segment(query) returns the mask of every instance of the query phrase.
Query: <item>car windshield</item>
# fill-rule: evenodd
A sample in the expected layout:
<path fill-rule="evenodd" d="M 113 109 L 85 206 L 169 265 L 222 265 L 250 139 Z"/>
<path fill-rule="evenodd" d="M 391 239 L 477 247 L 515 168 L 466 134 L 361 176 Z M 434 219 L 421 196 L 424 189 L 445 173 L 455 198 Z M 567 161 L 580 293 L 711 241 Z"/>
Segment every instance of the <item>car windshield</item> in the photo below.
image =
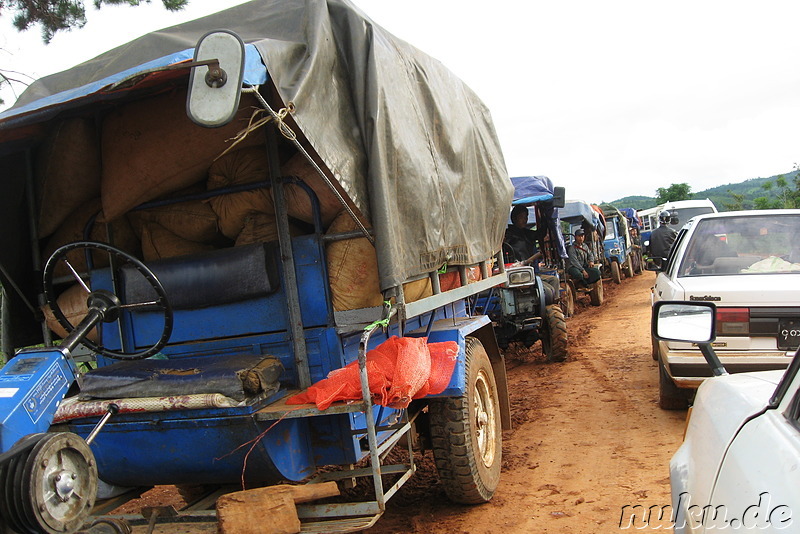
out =
<path fill-rule="evenodd" d="M 800 272 L 800 215 L 770 215 L 768 216 L 746 216 L 713 218 L 699 221 L 691 236 L 678 272 L 680 277 L 744 274 L 754 274 Z"/>

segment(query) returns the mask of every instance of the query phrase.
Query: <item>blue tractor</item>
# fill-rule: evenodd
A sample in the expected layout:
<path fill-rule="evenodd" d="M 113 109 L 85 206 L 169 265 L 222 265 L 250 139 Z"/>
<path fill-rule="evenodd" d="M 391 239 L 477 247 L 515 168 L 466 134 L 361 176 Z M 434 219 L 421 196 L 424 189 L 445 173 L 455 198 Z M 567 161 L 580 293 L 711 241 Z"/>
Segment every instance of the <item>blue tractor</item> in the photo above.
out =
<path fill-rule="evenodd" d="M 511 178 L 515 189 L 510 218 L 503 245 L 503 261 L 508 281 L 477 295 L 474 301 L 475 310 L 491 317 L 499 345 L 504 348 L 514 341 L 530 347 L 541 340 L 542 351 L 549 361 L 565 361 L 568 356 L 568 340 L 566 320 L 562 304 L 566 295 L 563 263 L 566 251 L 558 217 L 559 208 L 564 205 L 564 188 L 554 186 L 547 176 L 524 176 Z M 517 212 L 528 215 L 515 222 Z"/>
<path fill-rule="evenodd" d="M 608 273 L 614 283 L 620 284 L 623 274 L 631 279 L 635 273 L 634 265 L 637 261 L 633 242 L 629 229 L 628 218 L 614 206 L 605 206 L 603 210 L 606 227 L 603 246 L 604 250 L 604 271 Z"/>
<path fill-rule="evenodd" d="M 297 505 L 304 532 L 357 531 L 371 526 L 384 512 L 387 501 L 415 473 L 418 452 L 431 449 L 446 493 L 457 503 L 482 503 L 491 499 L 500 479 L 503 430 L 511 427 L 504 364 L 489 317 L 470 310 L 473 296 L 507 282 L 500 249 L 513 191 L 488 112 L 473 93 L 437 62 L 376 26 L 346 1 L 306 2 L 255 0 L 208 17 L 156 32 L 69 70 L 34 83 L 0 119 L 1 208 L 2 352 L 9 357 L 0 374 L 0 532 L 74 533 L 144 488 L 165 484 L 216 495 L 232 487 L 244 491 L 276 484 L 370 481 L 371 493 L 331 503 Z M 377 358 L 400 342 L 408 350 L 393 352 L 395 365 L 376 374 Z M 184 511 L 177 519 L 216 520 L 212 510 Z"/>

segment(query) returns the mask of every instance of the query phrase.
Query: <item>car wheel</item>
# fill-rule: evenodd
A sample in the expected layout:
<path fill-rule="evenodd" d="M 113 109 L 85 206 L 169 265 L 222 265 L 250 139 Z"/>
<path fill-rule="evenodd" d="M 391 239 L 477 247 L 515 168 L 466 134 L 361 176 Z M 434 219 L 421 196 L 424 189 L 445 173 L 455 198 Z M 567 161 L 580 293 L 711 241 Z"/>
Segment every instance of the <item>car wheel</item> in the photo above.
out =
<path fill-rule="evenodd" d="M 476 338 L 466 337 L 466 390 L 462 396 L 430 400 L 429 413 L 431 443 L 438 474 L 447 495 L 451 501 L 464 504 L 477 504 L 487 502 L 492 498 L 499 482 L 502 459 L 502 435 L 500 407 L 496 384 L 491 364 L 483 345 Z"/>
<path fill-rule="evenodd" d="M 568 342 L 566 322 L 562 311 L 560 307 L 555 305 L 546 306 L 545 313 L 545 327 L 542 333 L 542 341 L 543 351 L 549 361 L 562 362 L 566 360 L 568 355 L 568 350 L 567 346 Z"/>
<path fill-rule="evenodd" d="M 659 405 L 661 409 L 668 410 L 682 410 L 688 408 L 690 393 L 688 390 L 682 389 L 677 387 L 667 372 L 663 364 L 659 362 Z"/>

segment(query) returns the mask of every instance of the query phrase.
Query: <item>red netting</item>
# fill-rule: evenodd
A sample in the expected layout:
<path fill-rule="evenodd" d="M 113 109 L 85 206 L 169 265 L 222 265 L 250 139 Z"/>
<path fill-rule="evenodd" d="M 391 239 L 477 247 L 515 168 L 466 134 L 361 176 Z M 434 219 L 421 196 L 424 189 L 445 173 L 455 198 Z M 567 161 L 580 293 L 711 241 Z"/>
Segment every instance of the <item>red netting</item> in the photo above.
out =
<path fill-rule="evenodd" d="M 398 337 L 394 336 L 367 353 L 367 372 L 370 392 L 374 403 L 394 408 L 405 408 L 414 399 L 443 392 L 450 381 L 458 355 L 458 344 L 454 341 L 427 343 L 427 338 Z M 332 371 L 327 378 L 314 384 L 306 390 L 288 399 L 287 405 L 313 403 L 322 411 L 336 401 L 362 399 L 359 377 L 358 362 L 354 361 L 342 368 Z"/>

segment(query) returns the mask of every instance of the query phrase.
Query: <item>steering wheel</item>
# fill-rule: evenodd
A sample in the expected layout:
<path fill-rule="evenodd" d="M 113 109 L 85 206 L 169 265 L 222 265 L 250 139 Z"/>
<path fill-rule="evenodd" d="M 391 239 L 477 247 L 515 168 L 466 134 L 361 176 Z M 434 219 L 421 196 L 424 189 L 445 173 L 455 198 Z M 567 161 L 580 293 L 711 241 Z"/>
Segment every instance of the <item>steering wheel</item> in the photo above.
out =
<path fill-rule="evenodd" d="M 156 276 L 144 263 L 127 253 L 106 243 L 89 241 L 79 241 L 59 247 L 47 260 L 43 274 L 43 286 L 46 302 L 54 316 L 65 330 L 70 334 L 76 328 L 66 318 L 56 300 L 53 285 L 55 267 L 61 260 L 87 293 L 87 300 L 90 306 L 95 298 L 108 309 L 103 318 L 104 322 L 111 322 L 117 319 L 120 311 L 127 309 L 157 307 L 163 312 L 164 326 L 160 338 L 155 344 L 144 350 L 136 352 L 115 351 L 84 338 L 79 342 L 94 352 L 113 359 L 128 360 L 144 359 L 156 354 L 165 346 L 172 332 L 174 315 L 164 288 Z M 157 299 L 153 301 L 123 304 L 116 296 L 105 290 L 92 290 L 81 277 L 67 257 L 68 253 L 82 249 L 86 253 L 98 250 L 109 254 L 110 263 L 117 273 L 122 265 L 131 265 L 142 275 L 156 293 Z"/>

